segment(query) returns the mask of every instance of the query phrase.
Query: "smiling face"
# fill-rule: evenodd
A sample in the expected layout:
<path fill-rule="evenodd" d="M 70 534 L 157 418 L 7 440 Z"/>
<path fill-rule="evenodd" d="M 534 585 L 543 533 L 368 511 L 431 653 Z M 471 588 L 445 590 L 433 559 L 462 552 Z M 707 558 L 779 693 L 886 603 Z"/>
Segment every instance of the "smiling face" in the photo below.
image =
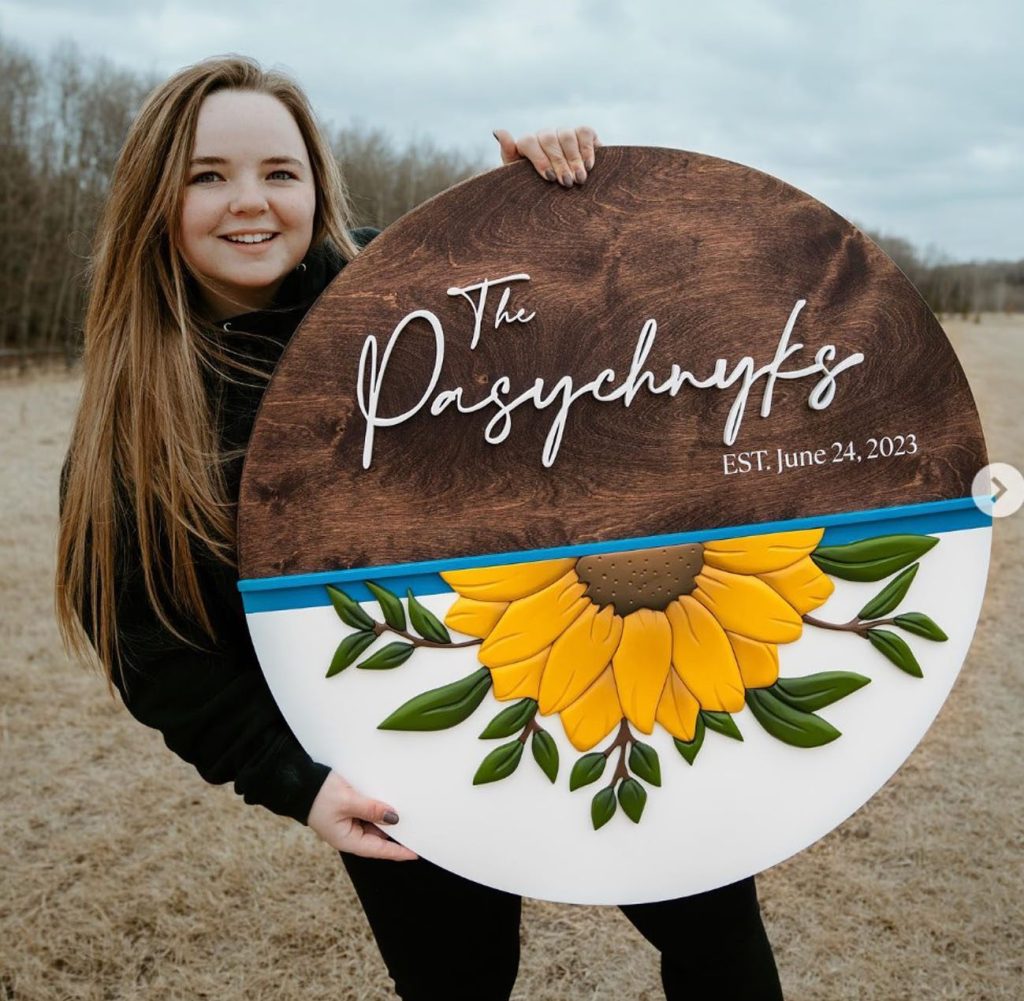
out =
<path fill-rule="evenodd" d="M 185 188 L 180 225 L 180 249 L 190 269 L 200 278 L 201 295 L 211 318 L 217 319 L 268 306 L 284 278 L 295 268 L 308 251 L 312 236 L 316 194 L 307 149 L 298 126 L 286 106 L 270 94 L 224 89 L 208 96 L 200 107 L 194 145 Z"/>

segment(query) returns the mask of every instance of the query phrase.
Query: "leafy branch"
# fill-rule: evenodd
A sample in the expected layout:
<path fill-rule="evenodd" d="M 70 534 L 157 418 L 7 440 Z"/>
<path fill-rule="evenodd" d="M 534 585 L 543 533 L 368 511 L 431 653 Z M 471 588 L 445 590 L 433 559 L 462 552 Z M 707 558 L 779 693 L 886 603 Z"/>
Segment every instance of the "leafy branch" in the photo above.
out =
<path fill-rule="evenodd" d="M 901 571 L 847 623 L 831 623 L 808 614 L 803 615 L 803 622 L 821 629 L 851 632 L 867 640 L 892 663 L 911 676 L 922 677 L 923 672 L 910 647 L 899 634 L 881 627 L 890 625 L 932 641 L 941 642 L 949 639 L 943 630 L 924 613 L 913 612 L 891 615 L 905 598 L 920 566 L 916 560 L 939 542 L 935 537 L 902 535 L 880 537 L 834 547 L 821 547 L 811 554 L 812 560 L 823 570 L 841 578 L 854 581 L 877 581 L 895 572 Z"/>
<path fill-rule="evenodd" d="M 610 782 L 593 797 L 591 804 L 591 818 L 595 831 L 607 823 L 615 813 L 617 803 L 634 823 L 639 823 L 647 800 L 647 791 L 636 778 L 642 779 L 655 787 L 661 785 L 660 761 L 655 748 L 634 738 L 626 719 L 622 719 L 614 741 L 602 751 L 591 752 L 578 759 L 570 774 L 570 791 L 575 790 L 598 780 L 604 772 L 610 756 L 618 749 L 618 760 Z"/>
<path fill-rule="evenodd" d="M 414 597 L 411 588 L 407 589 L 408 621 L 401 599 L 391 591 L 373 582 L 367 581 L 366 585 L 380 605 L 384 618 L 383 623 L 371 617 L 359 603 L 341 589 L 328 585 L 326 589 L 332 605 L 341 621 L 357 631 L 343 638 L 336 651 L 326 675 L 332 677 L 354 663 L 375 640 L 389 632 L 401 637 L 406 642 L 396 641 L 388 644 L 357 665 L 361 669 L 391 669 L 405 662 L 416 648 L 457 648 L 478 645 L 483 641 L 479 638 L 454 643 L 445 625 Z M 410 623 L 415 632 L 409 631 Z"/>
<path fill-rule="evenodd" d="M 479 739 L 494 739 L 512 736 L 518 732 L 516 739 L 493 750 L 483 759 L 473 779 L 473 785 L 484 784 L 506 778 L 516 770 L 521 760 L 528 739 L 530 739 L 533 757 L 550 782 L 556 782 L 559 765 L 559 757 L 557 747 L 552 737 L 536 720 L 538 704 L 533 698 L 525 698 L 502 710 L 487 726 L 481 734 Z"/>

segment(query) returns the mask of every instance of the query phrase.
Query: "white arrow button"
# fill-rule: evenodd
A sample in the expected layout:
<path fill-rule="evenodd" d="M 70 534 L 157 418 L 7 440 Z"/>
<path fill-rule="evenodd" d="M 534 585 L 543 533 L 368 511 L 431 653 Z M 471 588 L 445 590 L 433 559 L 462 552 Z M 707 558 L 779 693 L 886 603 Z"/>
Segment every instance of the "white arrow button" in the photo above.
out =
<path fill-rule="evenodd" d="M 1007 463 L 993 463 L 979 470 L 974 479 L 972 485 L 972 495 L 978 508 L 995 518 L 1006 517 L 1015 513 L 1024 503 L 1024 475 L 1015 467 Z"/>

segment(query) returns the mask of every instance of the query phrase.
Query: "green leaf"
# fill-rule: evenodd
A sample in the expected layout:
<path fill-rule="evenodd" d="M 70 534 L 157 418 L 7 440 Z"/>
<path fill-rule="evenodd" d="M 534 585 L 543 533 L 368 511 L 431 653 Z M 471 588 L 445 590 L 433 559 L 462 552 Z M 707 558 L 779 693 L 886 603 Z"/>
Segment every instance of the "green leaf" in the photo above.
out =
<path fill-rule="evenodd" d="M 723 735 L 739 741 L 743 740 L 741 732 L 730 714 L 723 712 L 715 712 L 704 710 L 699 714 L 708 728 Z"/>
<path fill-rule="evenodd" d="M 934 641 L 945 641 L 949 638 L 936 623 L 925 614 L 916 612 L 910 612 L 894 617 L 894 624 L 912 633 Z"/>
<path fill-rule="evenodd" d="M 636 740 L 632 745 L 628 761 L 629 769 L 637 776 L 655 786 L 661 786 L 660 760 L 654 747 Z"/>
<path fill-rule="evenodd" d="M 543 729 L 534 730 L 531 745 L 534 758 L 542 770 L 552 783 L 556 781 L 559 765 L 559 757 L 557 747 L 551 735 Z"/>
<path fill-rule="evenodd" d="M 571 772 L 569 785 L 570 791 L 574 791 L 597 780 L 603 773 L 607 760 L 603 753 L 597 752 L 591 752 L 577 760 Z"/>
<path fill-rule="evenodd" d="M 410 620 L 415 631 L 424 638 L 433 642 L 448 644 L 452 643 L 450 634 L 444 625 L 427 609 L 415 598 L 411 588 L 407 588 L 407 597 Z"/>
<path fill-rule="evenodd" d="M 869 602 L 861 610 L 858 614 L 860 619 L 875 619 L 886 615 L 895 609 L 904 598 L 919 568 L 920 563 L 915 563 L 903 571 L 891 581 Z"/>
<path fill-rule="evenodd" d="M 866 539 L 844 545 L 820 547 L 809 555 L 816 565 L 827 574 L 847 580 L 867 582 L 880 580 L 918 560 L 938 542 L 937 538 L 925 535 L 892 535 Z"/>
<path fill-rule="evenodd" d="M 356 666 L 361 669 L 385 670 L 397 667 L 407 660 L 415 648 L 413 644 L 402 642 L 391 642 Z"/>
<path fill-rule="evenodd" d="M 338 616 L 346 625 L 362 631 L 372 629 L 375 621 L 361 608 L 361 606 L 344 592 L 327 584 L 326 589 L 332 604 Z"/>
<path fill-rule="evenodd" d="M 537 708 L 537 702 L 529 698 L 525 698 L 505 708 L 494 717 L 480 735 L 480 739 L 491 739 L 508 737 L 520 731 L 534 714 Z"/>
<path fill-rule="evenodd" d="M 329 678 L 339 673 L 352 664 L 378 636 L 373 630 L 353 633 L 343 639 L 337 648 L 326 675 Z"/>
<path fill-rule="evenodd" d="M 702 715 L 697 713 L 694 738 L 687 742 L 674 738 L 675 747 L 688 764 L 692 765 L 703 744 L 706 728 Z"/>
<path fill-rule="evenodd" d="M 609 787 L 602 790 L 595 795 L 591 804 L 591 817 L 594 830 L 598 830 L 612 818 L 616 809 L 616 797 L 613 789 Z"/>
<path fill-rule="evenodd" d="M 406 627 L 406 619 L 404 610 L 399 598 L 390 591 L 370 581 L 365 581 L 366 586 L 378 601 L 381 607 L 386 623 L 393 628 L 404 631 Z"/>
<path fill-rule="evenodd" d="M 808 748 L 824 745 L 838 738 L 842 733 L 819 716 L 793 707 L 775 696 L 768 689 L 748 689 L 746 693 L 747 704 L 760 725 L 772 736 L 792 746 Z"/>
<path fill-rule="evenodd" d="M 812 712 L 834 703 L 870 683 L 870 678 L 850 672 L 823 672 L 818 674 L 791 678 L 778 678 L 777 682 L 767 690 L 794 708 Z"/>
<path fill-rule="evenodd" d="M 523 743 L 518 740 L 514 740 L 491 751 L 483 760 L 473 778 L 473 784 L 477 785 L 497 781 L 508 777 L 518 768 L 523 752 Z"/>
<path fill-rule="evenodd" d="M 488 668 L 481 668 L 474 673 L 455 682 L 420 694 L 404 704 L 378 725 L 378 729 L 412 731 L 434 731 L 448 728 L 464 721 L 477 709 L 491 686 L 491 677 Z"/>
<path fill-rule="evenodd" d="M 893 632 L 881 629 L 869 629 L 867 635 L 871 644 L 899 668 L 908 674 L 918 678 L 923 677 L 923 672 L 912 651 L 903 638 Z"/>
<path fill-rule="evenodd" d="M 639 823 L 647 800 L 647 793 L 641 784 L 632 778 L 628 778 L 620 783 L 618 791 L 618 800 L 627 816 L 635 823 Z"/>

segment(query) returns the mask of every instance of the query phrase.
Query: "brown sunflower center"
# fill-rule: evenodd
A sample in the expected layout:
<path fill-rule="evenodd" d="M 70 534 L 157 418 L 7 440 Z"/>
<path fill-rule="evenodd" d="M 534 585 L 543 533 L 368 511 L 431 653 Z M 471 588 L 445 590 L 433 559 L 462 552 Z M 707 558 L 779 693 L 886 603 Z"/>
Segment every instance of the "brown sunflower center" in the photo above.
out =
<path fill-rule="evenodd" d="M 624 616 L 640 608 L 663 610 L 676 598 L 690 593 L 695 588 L 695 579 L 703 567 L 703 546 L 699 544 L 685 544 L 637 551 L 581 557 L 576 564 L 576 574 L 587 586 L 586 596 L 601 606 L 613 605 L 618 614 Z"/>

